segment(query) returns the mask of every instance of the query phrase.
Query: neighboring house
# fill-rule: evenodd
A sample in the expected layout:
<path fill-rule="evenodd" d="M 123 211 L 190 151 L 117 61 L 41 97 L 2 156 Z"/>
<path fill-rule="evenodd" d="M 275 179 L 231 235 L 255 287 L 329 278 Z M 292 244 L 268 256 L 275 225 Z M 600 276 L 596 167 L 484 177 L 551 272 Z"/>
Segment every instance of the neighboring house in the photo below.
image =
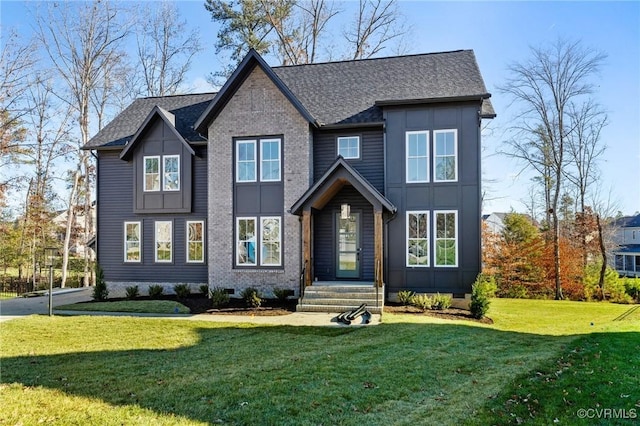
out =
<path fill-rule="evenodd" d="M 539 223 L 528 214 L 512 212 L 510 213 L 492 212 L 494 213 L 486 214 L 482 215 L 482 219 L 486 226 L 487 230 L 496 234 L 501 234 L 506 226 L 504 222 L 505 218 L 508 214 L 517 214 L 523 216 L 532 224 L 537 227 L 539 227 Z"/>
<path fill-rule="evenodd" d="M 71 232 L 71 237 L 69 251 L 71 255 L 82 257 L 88 249 L 88 256 L 93 259 L 94 253 L 93 248 L 91 244 L 94 238 L 96 231 L 96 206 L 94 201 L 91 207 L 91 212 L 90 229 L 88 233 L 89 237 L 89 241 L 85 244 L 84 239 L 85 218 L 84 214 L 74 214 L 72 219 Z M 64 209 L 57 212 L 52 221 L 56 226 L 56 237 L 60 244 L 64 242 L 67 224 L 68 209 Z"/>
<path fill-rule="evenodd" d="M 110 287 L 144 283 L 191 283 L 241 290 L 252 285 L 268 295 L 276 287 L 300 291 L 326 281 L 382 286 L 388 299 L 404 289 L 425 293 L 441 292 L 465 298 L 481 267 L 480 183 L 481 119 L 496 117 L 472 50 L 282 67 L 270 67 L 254 50 L 248 54 L 218 93 L 138 99 L 100 132 L 84 147 L 98 152 L 98 258 Z"/>
<path fill-rule="evenodd" d="M 613 251 L 614 259 L 614 267 L 621 276 L 640 277 L 640 215 L 633 216 L 623 217 L 616 220 L 612 225 L 614 229 L 614 239 L 615 247 Z"/>

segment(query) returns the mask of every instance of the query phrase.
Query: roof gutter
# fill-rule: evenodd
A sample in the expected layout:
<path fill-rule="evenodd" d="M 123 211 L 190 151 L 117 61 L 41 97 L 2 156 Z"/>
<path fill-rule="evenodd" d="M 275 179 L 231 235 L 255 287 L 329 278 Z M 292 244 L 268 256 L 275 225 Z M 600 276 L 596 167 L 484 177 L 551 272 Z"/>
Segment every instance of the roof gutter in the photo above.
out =
<path fill-rule="evenodd" d="M 415 99 L 399 99 L 379 100 L 375 102 L 375 106 L 384 106 L 407 105 L 423 104 L 444 103 L 456 102 L 477 101 L 490 98 L 492 94 L 488 93 L 482 93 L 484 94 L 461 96 L 429 98 Z"/>

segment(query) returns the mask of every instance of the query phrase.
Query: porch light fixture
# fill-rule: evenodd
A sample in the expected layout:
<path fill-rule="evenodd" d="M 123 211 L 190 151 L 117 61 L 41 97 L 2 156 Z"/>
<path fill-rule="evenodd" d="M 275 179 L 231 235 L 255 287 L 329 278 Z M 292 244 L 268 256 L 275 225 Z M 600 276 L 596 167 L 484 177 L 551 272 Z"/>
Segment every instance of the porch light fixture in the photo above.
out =
<path fill-rule="evenodd" d="M 341 205 L 341 216 L 340 214 L 341 219 L 349 219 L 350 215 L 350 205 L 346 203 L 345 203 Z"/>

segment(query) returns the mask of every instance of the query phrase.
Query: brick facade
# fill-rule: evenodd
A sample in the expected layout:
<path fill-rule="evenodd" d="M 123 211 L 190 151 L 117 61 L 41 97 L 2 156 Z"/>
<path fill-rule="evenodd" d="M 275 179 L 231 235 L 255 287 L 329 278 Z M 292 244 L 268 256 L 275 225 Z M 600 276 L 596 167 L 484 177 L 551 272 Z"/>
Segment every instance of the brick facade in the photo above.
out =
<path fill-rule="evenodd" d="M 300 229 L 299 217 L 286 212 L 310 185 L 311 135 L 309 124 L 260 68 L 256 67 L 209 126 L 208 169 L 208 279 L 210 287 L 234 288 L 237 294 L 246 287 L 257 287 L 264 296 L 271 296 L 274 287 L 293 289 L 297 295 L 301 270 Z M 233 183 L 234 175 L 233 152 L 234 146 L 233 137 L 256 137 L 276 134 L 283 135 L 282 177 L 284 185 L 282 236 L 282 259 L 284 268 L 271 270 L 234 268 L 234 246 Z"/>

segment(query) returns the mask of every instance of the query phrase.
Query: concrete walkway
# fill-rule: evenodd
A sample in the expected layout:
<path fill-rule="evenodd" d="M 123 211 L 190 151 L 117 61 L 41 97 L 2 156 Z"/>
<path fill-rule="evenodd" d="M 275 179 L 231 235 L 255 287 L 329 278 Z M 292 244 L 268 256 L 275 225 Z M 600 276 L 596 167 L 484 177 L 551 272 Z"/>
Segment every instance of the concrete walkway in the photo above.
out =
<path fill-rule="evenodd" d="M 106 312 L 56 310 L 56 306 L 78 303 L 91 300 L 93 288 L 82 288 L 80 289 L 54 289 L 52 298 L 54 310 L 54 315 L 62 315 L 66 316 L 79 315 L 102 316 L 122 316 L 152 318 L 163 318 L 181 320 L 209 321 L 223 323 L 247 323 L 267 325 L 317 326 L 351 327 L 346 325 L 338 323 L 336 319 L 337 313 L 296 312 L 288 315 L 268 316 L 199 314 L 195 315 Z M 48 293 L 45 292 L 42 296 L 25 298 L 17 298 L 0 301 L 0 322 L 35 314 L 48 315 Z M 361 317 L 353 321 L 351 326 L 378 325 L 382 317 L 378 314 L 373 314 L 369 324 L 363 324 Z"/>

